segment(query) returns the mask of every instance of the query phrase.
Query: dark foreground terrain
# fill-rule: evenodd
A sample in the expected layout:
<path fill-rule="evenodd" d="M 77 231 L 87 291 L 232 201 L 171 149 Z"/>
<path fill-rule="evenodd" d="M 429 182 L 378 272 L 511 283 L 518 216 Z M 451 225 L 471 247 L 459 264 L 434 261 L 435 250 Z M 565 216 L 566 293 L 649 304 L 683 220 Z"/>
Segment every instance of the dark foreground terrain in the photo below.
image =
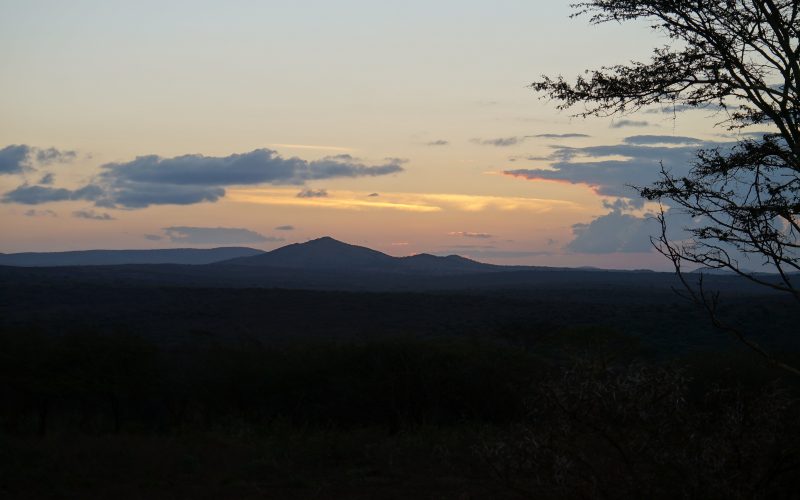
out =
<path fill-rule="evenodd" d="M 191 266 L 112 266 L 88 268 L 0 268 L 0 498 L 791 498 L 800 486 L 800 415 L 798 378 L 767 365 L 727 336 L 708 327 L 707 318 L 673 292 L 671 276 L 652 273 L 621 273 L 532 271 L 434 277 L 351 275 L 337 291 L 331 275 L 297 273 L 298 281 L 278 272 L 204 275 Z M 724 320 L 743 329 L 786 362 L 800 364 L 797 306 L 785 299 L 719 278 Z M 236 284 L 235 279 L 287 279 L 292 289 Z"/>

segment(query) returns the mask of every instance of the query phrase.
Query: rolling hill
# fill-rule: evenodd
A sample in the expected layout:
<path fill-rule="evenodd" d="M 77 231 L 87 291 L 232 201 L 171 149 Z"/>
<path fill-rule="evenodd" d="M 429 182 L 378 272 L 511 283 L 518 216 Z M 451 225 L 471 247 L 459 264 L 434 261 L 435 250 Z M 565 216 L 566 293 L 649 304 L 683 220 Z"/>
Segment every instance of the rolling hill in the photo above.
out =
<path fill-rule="evenodd" d="M 100 266 L 134 264 L 168 264 L 201 265 L 242 257 L 250 257 L 264 252 L 260 250 L 243 247 L 218 247 L 220 248 L 202 249 L 189 248 L 175 249 L 130 250 L 96 250 L 36 253 L 32 252 L 5 254 L 0 254 L 0 265 L 7 266 L 30 267 L 87 266 Z"/>

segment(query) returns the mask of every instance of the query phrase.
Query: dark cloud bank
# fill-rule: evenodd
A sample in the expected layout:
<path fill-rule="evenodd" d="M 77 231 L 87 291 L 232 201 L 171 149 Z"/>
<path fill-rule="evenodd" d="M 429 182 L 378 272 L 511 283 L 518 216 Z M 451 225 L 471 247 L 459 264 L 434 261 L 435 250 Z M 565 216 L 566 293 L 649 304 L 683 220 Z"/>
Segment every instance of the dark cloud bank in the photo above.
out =
<path fill-rule="evenodd" d="M 38 185 L 23 185 L 4 194 L 1 200 L 7 203 L 18 203 L 32 205 L 56 201 L 79 200 L 92 201 L 97 207 L 134 209 L 163 204 L 185 205 L 203 202 L 214 202 L 225 196 L 225 188 L 230 186 L 267 184 L 278 185 L 302 185 L 309 181 L 327 179 L 381 176 L 401 172 L 404 160 L 388 159 L 383 164 L 368 166 L 345 154 L 311 161 L 294 157 L 285 159 L 270 149 L 260 149 L 246 153 L 220 157 L 211 157 L 200 155 L 187 155 L 171 158 L 163 158 L 153 155 L 141 156 L 130 162 L 104 164 L 101 171 L 90 184 L 76 190 Z"/>
<path fill-rule="evenodd" d="M 599 195 L 618 197 L 630 197 L 636 194 L 629 186 L 646 186 L 658 180 L 661 165 L 677 175 L 684 175 L 688 172 L 698 147 L 726 146 L 722 143 L 709 143 L 695 138 L 678 136 L 638 135 L 625 138 L 621 144 L 580 147 L 555 146 L 549 158 L 550 168 L 517 169 L 504 171 L 506 175 L 533 180 L 546 180 L 566 182 L 591 186 Z M 622 159 L 607 159 L 612 157 L 622 157 Z"/>
<path fill-rule="evenodd" d="M 676 176 L 683 176 L 688 173 L 697 150 L 701 148 L 730 147 L 730 143 L 707 142 L 693 137 L 662 135 L 636 135 L 625 138 L 621 144 L 584 147 L 553 146 L 553 153 L 548 157 L 550 168 L 517 169 L 504 171 L 506 175 L 532 180 L 546 180 L 588 185 L 600 195 L 617 198 L 613 201 L 604 200 L 604 207 L 610 211 L 587 224 L 577 224 L 572 227 L 574 239 L 564 247 L 571 252 L 594 254 L 624 252 L 648 252 L 654 250 L 649 238 L 660 231 L 660 226 L 649 213 L 641 217 L 628 212 L 644 209 L 644 202 L 630 186 L 647 186 L 658 180 L 662 166 Z M 696 227 L 697 222 L 674 209 L 668 213 L 668 227 L 675 230 L 674 238 L 678 239 L 683 236 L 681 228 Z"/>

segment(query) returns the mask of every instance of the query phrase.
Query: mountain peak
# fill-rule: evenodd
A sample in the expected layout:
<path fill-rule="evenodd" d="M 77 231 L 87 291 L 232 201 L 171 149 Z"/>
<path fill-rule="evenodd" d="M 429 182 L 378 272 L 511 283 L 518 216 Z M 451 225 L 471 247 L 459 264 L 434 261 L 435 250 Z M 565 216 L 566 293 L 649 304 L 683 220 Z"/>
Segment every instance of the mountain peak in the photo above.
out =
<path fill-rule="evenodd" d="M 304 243 L 300 243 L 301 245 L 318 244 L 334 244 L 352 246 L 348 244 L 329 236 L 324 236 L 309 240 Z"/>
<path fill-rule="evenodd" d="M 394 257 L 366 247 L 345 243 L 328 236 L 324 236 L 301 243 L 294 243 L 255 257 L 231 260 L 228 264 L 269 267 L 342 272 L 405 273 L 442 274 L 495 271 L 497 267 L 456 256 L 442 257 L 424 253 L 406 257 Z"/>
<path fill-rule="evenodd" d="M 239 265 L 306 269 L 329 270 L 380 271 L 390 265 L 394 258 L 381 252 L 364 247 L 345 243 L 328 236 L 324 236 L 301 243 L 296 243 L 285 246 L 259 256 L 259 259 L 235 259 L 229 262 Z"/>

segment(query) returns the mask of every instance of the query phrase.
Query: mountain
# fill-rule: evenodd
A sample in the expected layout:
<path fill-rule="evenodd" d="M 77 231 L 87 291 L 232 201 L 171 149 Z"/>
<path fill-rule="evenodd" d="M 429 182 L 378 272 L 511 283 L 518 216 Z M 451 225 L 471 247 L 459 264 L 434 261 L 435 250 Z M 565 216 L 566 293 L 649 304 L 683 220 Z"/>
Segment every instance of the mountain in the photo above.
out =
<path fill-rule="evenodd" d="M 457 273 L 484 272 L 494 272 L 507 270 L 506 266 L 500 266 L 482 263 L 456 255 L 442 256 L 436 256 L 424 253 L 412 256 L 399 258 L 398 267 L 405 271 L 414 272 Z"/>
<path fill-rule="evenodd" d="M 392 264 L 395 258 L 377 251 L 364 247 L 347 244 L 329 237 L 323 237 L 303 243 L 295 243 L 255 256 L 237 258 L 220 263 L 233 265 L 284 268 L 313 269 L 353 269 L 361 271 L 379 271 Z"/>
<path fill-rule="evenodd" d="M 260 250 L 243 247 L 222 247 L 209 249 L 194 249 L 190 248 L 176 249 L 136 250 L 96 250 L 37 253 L 33 252 L 4 254 L 0 254 L 0 265 L 26 267 L 87 266 L 99 266 L 133 264 L 169 264 L 202 265 L 243 257 L 249 257 L 264 253 Z"/>
<path fill-rule="evenodd" d="M 422 273 L 443 274 L 500 271 L 504 267 L 481 263 L 453 255 L 445 257 L 423 254 L 406 257 L 395 257 L 365 247 L 348 244 L 329 237 L 323 237 L 306 242 L 288 245 L 256 256 L 238 258 L 218 263 L 226 265 L 328 271 L 370 273 Z"/>

